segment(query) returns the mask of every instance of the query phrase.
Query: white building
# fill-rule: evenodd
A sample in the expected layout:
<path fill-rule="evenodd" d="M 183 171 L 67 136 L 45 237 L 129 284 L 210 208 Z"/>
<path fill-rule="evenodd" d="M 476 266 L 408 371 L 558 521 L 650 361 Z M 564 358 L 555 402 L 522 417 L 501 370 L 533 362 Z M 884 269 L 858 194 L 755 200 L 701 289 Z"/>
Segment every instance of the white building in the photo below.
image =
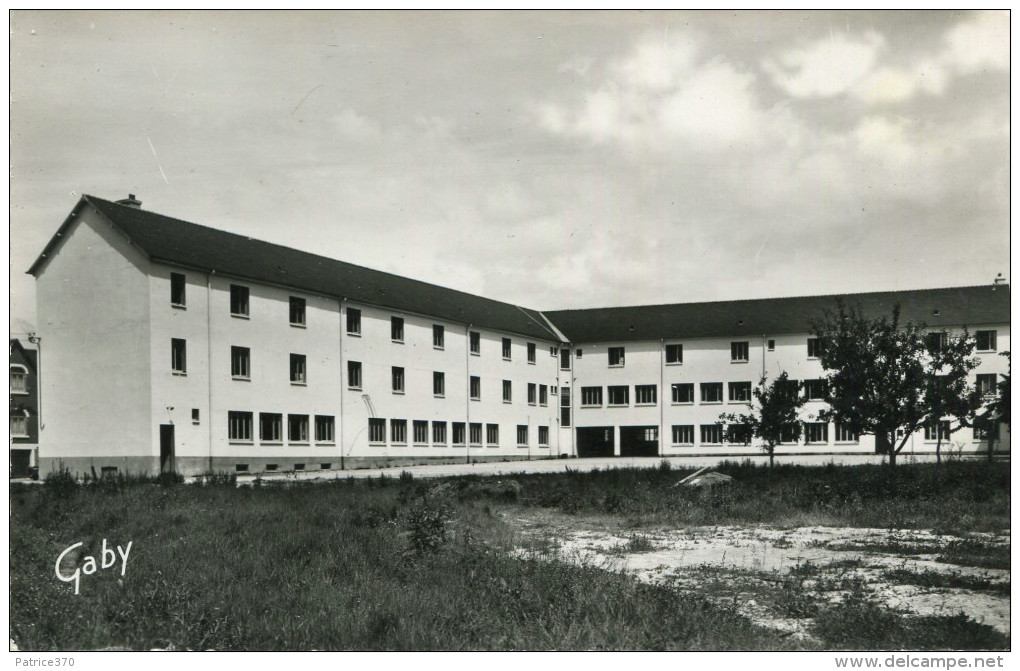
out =
<path fill-rule="evenodd" d="M 176 470 L 185 474 L 333 469 L 385 464 L 549 458 L 595 454 L 748 454 L 758 448 L 717 442 L 713 427 L 721 411 L 738 406 L 747 384 L 781 369 L 802 380 L 821 377 L 821 368 L 807 353 L 808 323 L 833 297 L 564 311 L 543 313 L 212 229 L 142 210 L 134 196 L 116 203 L 84 195 L 29 271 L 36 277 L 43 367 L 41 403 L 47 409 L 38 452 L 41 474 L 62 466 L 76 472 Z M 986 347 L 978 374 L 1006 372 L 1006 361 L 994 354 L 1008 348 L 1009 292 L 1005 285 L 851 296 L 871 309 L 885 309 L 900 300 L 905 319 L 981 331 Z M 811 440 L 779 449 L 800 452 L 873 451 L 870 442 L 816 427 L 807 431 Z M 967 429 L 965 452 L 981 449 Z M 1008 434 L 1001 436 L 1000 449 L 1008 450 Z M 916 452 L 927 448 L 920 436 Z"/>

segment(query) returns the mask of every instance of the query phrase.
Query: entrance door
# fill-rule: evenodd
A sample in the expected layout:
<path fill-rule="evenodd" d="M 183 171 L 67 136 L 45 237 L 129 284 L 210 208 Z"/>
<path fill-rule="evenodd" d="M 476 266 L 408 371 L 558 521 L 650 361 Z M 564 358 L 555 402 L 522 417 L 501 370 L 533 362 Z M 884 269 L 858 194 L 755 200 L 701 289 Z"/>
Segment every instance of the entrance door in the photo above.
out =
<path fill-rule="evenodd" d="M 657 456 L 659 447 L 658 440 L 658 426 L 621 426 L 620 431 L 621 442 L 620 447 L 620 456 Z"/>
<path fill-rule="evenodd" d="M 15 478 L 22 478 L 30 476 L 30 468 L 31 450 L 11 449 L 10 454 L 10 458 L 11 472 L 10 477 Z"/>
<path fill-rule="evenodd" d="M 577 427 L 577 447 L 578 457 L 612 457 L 614 453 L 614 428 L 610 427 Z"/>
<path fill-rule="evenodd" d="M 171 424 L 160 425 L 160 472 L 174 472 L 175 468 L 174 426 Z"/>

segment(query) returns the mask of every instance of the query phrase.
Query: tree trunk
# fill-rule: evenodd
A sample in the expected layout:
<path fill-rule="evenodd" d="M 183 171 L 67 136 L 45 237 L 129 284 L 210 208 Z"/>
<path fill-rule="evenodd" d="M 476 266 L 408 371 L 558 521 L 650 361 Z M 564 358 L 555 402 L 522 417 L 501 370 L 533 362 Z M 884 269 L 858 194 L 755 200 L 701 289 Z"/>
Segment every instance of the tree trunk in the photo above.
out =
<path fill-rule="evenodd" d="M 896 464 L 897 449 L 894 443 L 889 450 L 889 466 L 891 469 L 895 468 Z"/>
<path fill-rule="evenodd" d="M 941 441 L 941 431 L 937 430 L 936 456 L 936 461 L 937 465 L 941 465 L 941 457 L 940 453 Z"/>
<path fill-rule="evenodd" d="M 768 455 L 769 453 L 769 463 L 770 469 L 774 467 L 774 448 L 769 450 Z"/>

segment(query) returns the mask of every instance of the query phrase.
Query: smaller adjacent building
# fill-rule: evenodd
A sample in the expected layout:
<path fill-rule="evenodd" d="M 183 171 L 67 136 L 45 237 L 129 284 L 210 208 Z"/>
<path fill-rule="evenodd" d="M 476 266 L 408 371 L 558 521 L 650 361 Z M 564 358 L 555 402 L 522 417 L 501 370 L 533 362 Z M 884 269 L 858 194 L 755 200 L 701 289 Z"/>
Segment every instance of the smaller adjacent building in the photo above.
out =
<path fill-rule="evenodd" d="M 30 477 L 37 467 L 39 419 L 38 368 L 38 351 L 30 345 L 27 346 L 17 339 L 10 339 L 9 369 L 10 395 L 9 411 L 10 443 L 10 478 Z"/>

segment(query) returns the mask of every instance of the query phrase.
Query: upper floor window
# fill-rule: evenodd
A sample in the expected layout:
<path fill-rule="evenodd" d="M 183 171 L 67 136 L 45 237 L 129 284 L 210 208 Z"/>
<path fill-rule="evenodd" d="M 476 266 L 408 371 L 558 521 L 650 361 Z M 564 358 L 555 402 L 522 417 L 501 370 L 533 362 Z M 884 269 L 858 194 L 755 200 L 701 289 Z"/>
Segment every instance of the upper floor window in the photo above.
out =
<path fill-rule="evenodd" d="M 470 398 L 473 400 L 480 400 L 481 396 L 480 376 L 470 376 L 469 383 L 469 388 Z"/>
<path fill-rule="evenodd" d="M 635 385 L 635 403 L 638 405 L 651 405 L 657 403 L 657 389 L 656 385 Z"/>
<path fill-rule="evenodd" d="M 992 351 L 996 350 L 996 341 L 997 331 L 993 330 L 980 330 L 975 332 L 976 344 L 976 349 L 979 351 Z"/>
<path fill-rule="evenodd" d="M 186 306 L 186 279 L 184 274 L 178 273 L 171 273 L 170 277 L 171 283 L 171 305 L 175 307 L 180 307 L 182 308 Z"/>
<path fill-rule="evenodd" d="M 527 399 L 529 405 L 536 405 L 537 397 L 537 385 L 534 383 L 528 383 L 527 392 Z"/>
<path fill-rule="evenodd" d="M 12 364 L 10 367 L 10 392 L 13 394 L 28 394 L 27 381 L 27 368 L 17 364 Z"/>
<path fill-rule="evenodd" d="M 512 386 L 511 381 L 507 380 L 502 380 L 502 397 L 504 403 L 508 403 L 512 402 Z"/>
<path fill-rule="evenodd" d="M 230 284 L 230 310 L 232 316 L 249 317 L 249 288 L 245 286 Z"/>
<path fill-rule="evenodd" d="M 683 362 L 683 344 L 666 344 L 666 364 L 679 364 Z"/>
<path fill-rule="evenodd" d="M 404 369 L 403 367 L 391 367 L 392 391 L 395 393 L 404 393 L 405 388 Z"/>
<path fill-rule="evenodd" d="M 933 353 L 940 352 L 945 346 L 947 337 L 947 333 L 943 331 L 931 332 L 926 335 L 926 343 L 929 351 Z"/>
<path fill-rule="evenodd" d="M 443 325 L 434 324 L 433 327 L 433 346 L 437 349 L 443 349 L 445 346 L 445 329 Z"/>
<path fill-rule="evenodd" d="M 346 329 L 348 334 L 355 335 L 361 335 L 361 311 L 358 309 L 348 307 L 346 315 Z"/>
<path fill-rule="evenodd" d="M 731 342 L 731 362 L 749 362 L 749 341 L 740 341 L 738 342 Z"/>
<path fill-rule="evenodd" d="M 749 402 L 751 399 L 751 382 L 747 381 L 741 382 L 729 382 L 729 401 L 734 402 Z"/>
<path fill-rule="evenodd" d="M 306 300 L 303 298 L 291 296 L 289 300 L 289 316 L 290 324 L 294 326 L 305 326 L 306 322 Z"/>
<path fill-rule="evenodd" d="M 349 360 L 347 365 L 348 379 L 348 387 L 351 389 L 356 389 L 360 390 L 362 387 L 362 363 L 358 361 Z"/>
<path fill-rule="evenodd" d="M 505 360 L 511 360 L 511 338 L 502 338 L 502 358 Z"/>
<path fill-rule="evenodd" d="M 10 416 L 10 433 L 12 437 L 26 437 L 29 435 L 28 428 L 28 422 L 29 414 L 27 410 L 16 411 L 12 409 Z"/>
<path fill-rule="evenodd" d="M 570 350 L 566 348 L 562 348 L 560 351 L 560 370 L 570 370 Z"/>
<path fill-rule="evenodd" d="M 804 397 L 808 400 L 825 400 L 826 385 L 826 381 L 823 379 L 808 379 L 803 381 Z"/>
<path fill-rule="evenodd" d="M 445 397 L 445 372 L 434 371 L 433 376 L 433 392 L 435 397 Z"/>
<path fill-rule="evenodd" d="M 675 383 L 671 385 L 672 393 L 672 403 L 681 404 L 693 404 L 694 400 L 694 383 Z"/>
<path fill-rule="evenodd" d="M 715 382 L 713 383 L 701 383 L 701 403 L 721 403 L 723 400 L 723 382 Z"/>
<path fill-rule="evenodd" d="M 302 354 L 292 354 L 290 356 L 290 380 L 292 384 L 306 384 L 307 380 L 306 361 L 306 356 Z"/>
<path fill-rule="evenodd" d="M 613 406 L 622 406 L 629 405 L 629 387 L 624 385 L 622 386 L 611 386 L 607 387 L 608 397 L 608 405 Z"/>
<path fill-rule="evenodd" d="M 395 342 L 404 342 L 404 318 L 393 316 L 395 317 L 391 317 L 391 340 Z"/>
<path fill-rule="evenodd" d="M 625 366 L 625 347 L 608 347 L 608 365 L 612 367 Z"/>
<path fill-rule="evenodd" d="M 242 379 L 250 379 L 250 348 L 235 346 L 231 346 L 231 374 L 233 378 Z"/>
<path fill-rule="evenodd" d="M 976 387 L 979 394 L 984 397 L 995 397 L 997 389 L 996 391 L 997 382 L 995 374 L 976 374 Z"/>
<path fill-rule="evenodd" d="M 603 399 L 603 390 L 601 386 L 592 386 L 588 387 L 582 387 L 581 392 L 581 403 L 582 407 L 598 407 L 602 405 Z"/>
<path fill-rule="evenodd" d="M 808 338 L 807 343 L 807 357 L 810 359 L 815 359 L 820 358 L 822 351 L 822 340 L 819 338 Z"/>
<path fill-rule="evenodd" d="M 186 375 L 186 341 L 183 339 L 172 338 L 171 343 L 171 356 L 172 372 L 176 375 Z"/>
<path fill-rule="evenodd" d="M 536 344 L 529 342 L 527 345 L 527 360 L 530 365 L 536 363 Z"/>
<path fill-rule="evenodd" d="M 470 332 L 470 354 L 480 355 L 480 332 Z"/>
<path fill-rule="evenodd" d="M 542 406 L 546 406 L 548 402 L 548 386 L 542 383 L 539 387 L 539 404 Z"/>

